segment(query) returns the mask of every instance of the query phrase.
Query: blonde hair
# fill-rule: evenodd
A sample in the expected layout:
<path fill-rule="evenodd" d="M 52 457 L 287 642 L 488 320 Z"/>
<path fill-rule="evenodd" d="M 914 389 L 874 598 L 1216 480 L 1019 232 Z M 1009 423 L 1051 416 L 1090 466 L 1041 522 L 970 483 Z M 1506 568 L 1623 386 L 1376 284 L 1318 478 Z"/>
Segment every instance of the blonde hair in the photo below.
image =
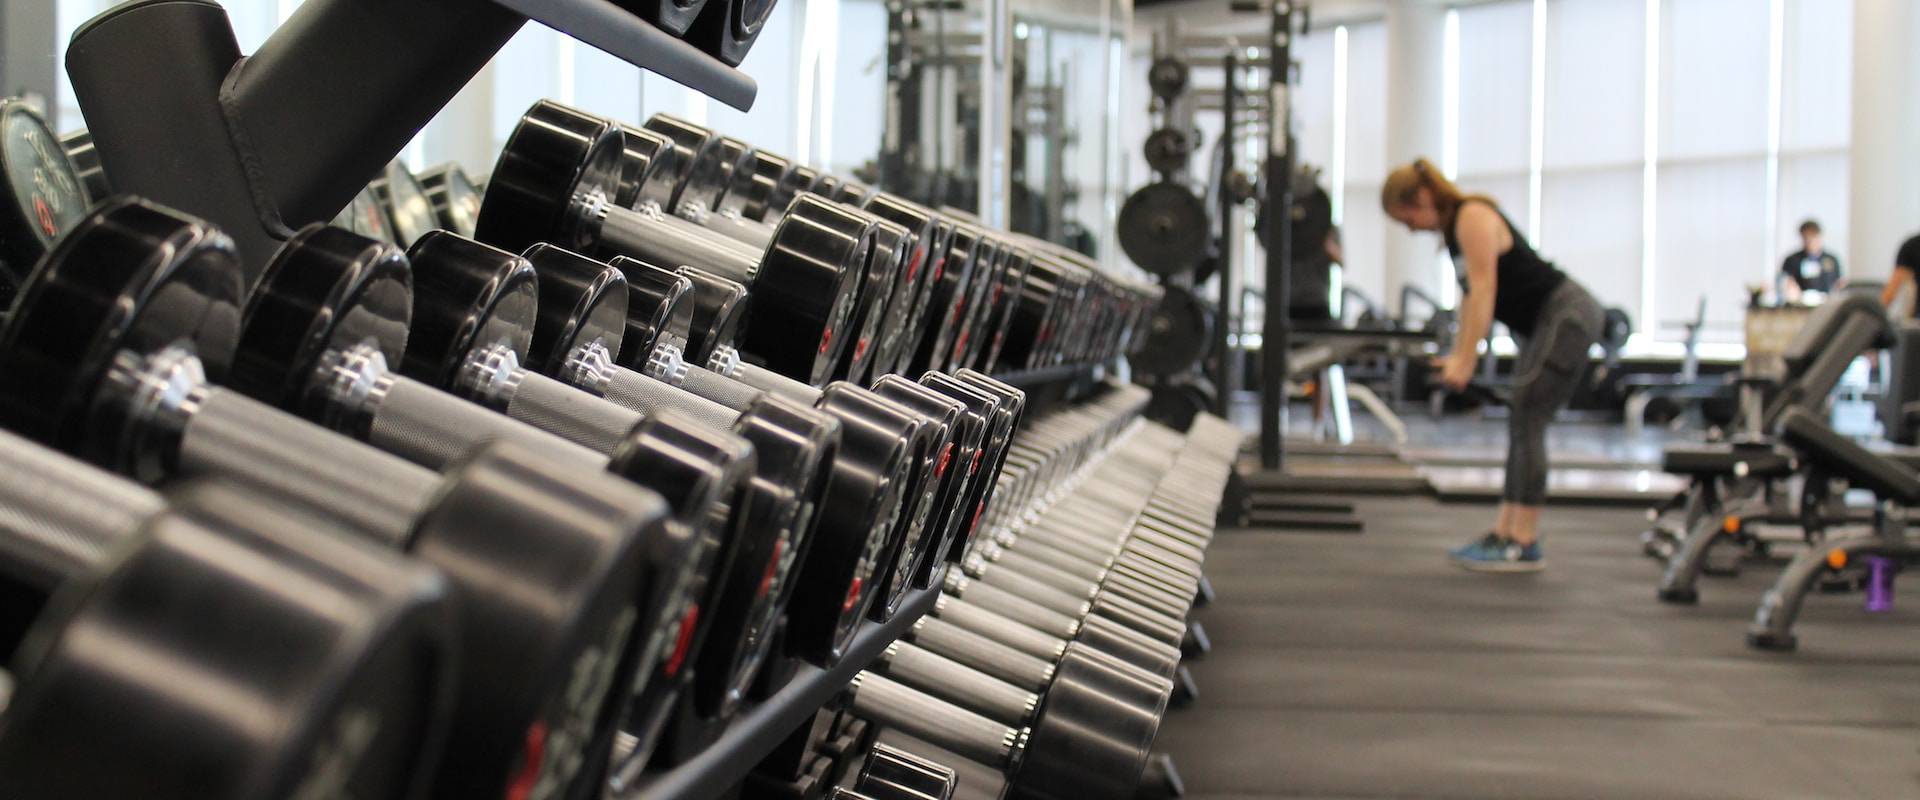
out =
<path fill-rule="evenodd" d="M 1429 191 L 1444 230 L 1450 229 L 1461 204 L 1470 199 L 1481 199 L 1492 205 L 1492 200 L 1479 195 L 1467 195 L 1438 168 L 1424 157 L 1392 170 L 1386 178 L 1382 188 L 1381 199 L 1383 210 L 1390 213 L 1396 208 L 1410 206 L 1416 202 L 1419 189 L 1424 187 Z"/>

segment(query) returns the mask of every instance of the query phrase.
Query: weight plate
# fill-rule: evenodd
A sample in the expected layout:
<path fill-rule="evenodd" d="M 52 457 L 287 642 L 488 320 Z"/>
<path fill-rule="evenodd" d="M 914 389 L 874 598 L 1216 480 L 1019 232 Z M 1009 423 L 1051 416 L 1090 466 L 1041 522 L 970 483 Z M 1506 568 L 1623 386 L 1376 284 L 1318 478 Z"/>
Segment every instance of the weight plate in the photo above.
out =
<path fill-rule="evenodd" d="M 1190 137 L 1181 131 L 1170 128 L 1160 128 L 1149 134 L 1144 143 L 1145 158 L 1150 167 L 1160 173 L 1171 173 L 1185 170 L 1190 163 L 1193 147 Z"/>
<path fill-rule="evenodd" d="M 888 193 L 879 192 L 869 197 L 865 209 L 878 217 L 905 227 L 911 234 L 911 251 L 898 272 L 890 296 L 886 301 L 886 317 L 882 324 L 872 359 L 870 374 L 877 375 L 895 371 L 899 363 L 901 350 L 910 348 L 909 324 L 930 268 L 929 257 L 935 236 L 935 217 L 929 210 Z"/>
<path fill-rule="evenodd" d="M 623 273 L 614 266 L 550 245 L 540 243 L 521 255 L 532 266 L 538 280 L 538 309 L 525 365 L 537 372 L 552 374 L 577 363 L 591 370 L 613 365 L 611 361 L 622 351 L 630 293 Z M 601 356 L 609 360 L 604 364 L 593 361 Z"/>
<path fill-rule="evenodd" d="M 782 375 L 815 385 L 823 384 L 852 337 L 848 324 L 858 297 L 857 287 L 875 240 L 875 218 L 863 212 L 828 201 L 817 195 L 802 195 L 782 217 L 754 275 L 751 288 L 755 298 L 752 323 L 739 333 L 740 349 Z"/>
<path fill-rule="evenodd" d="M 1158 57 L 1149 66 L 1148 79 L 1150 89 L 1155 96 L 1164 99 L 1170 99 L 1184 92 L 1189 81 L 1190 69 L 1184 61 L 1170 57 Z"/>
<path fill-rule="evenodd" d="M 701 648 L 713 622 L 712 608 L 738 553 L 746 515 L 741 513 L 757 460 L 750 444 L 736 435 L 715 429 L 671 409 L 648 415 L 611 456 L 608 470 L 663 494 L 688 541 L 678 545 L 678 563 L 686 568 L 656 586 L 655 599 L 668 605 L 663 613 L 655 615 L 661 626 L 643 633 L 640 644 L 641 680 L 630 697 L 623 730 L 637 740 L 615 771 L 622 776 L 635 776 L 648 759 L 692 670 L 684 669 Z"/>
<path fill-rule="evenodd" d="M 579 213 L 582 203 L 611 201 L 617 194 L 624 169 L 624 138 L 618 129 L 603 120 L 548 100 L 537 101 L 523 116 L 508 139 L 491 175 L 477 222 L 475 238 L 515 253 L 544 241 L 577 251 L 587 251 L 597 232 L 585 223 L 591 215 Z"/>
<path fill-rule="evenodd" d="M 389 162 L 381 177 L 370 185 L 392 221 L 396 243 L 404 247 L 409 246 L 430 231 L 442 227 L 439 218 L 425 189 L 404 163 L 396 159 Z"/>
<path fill-rule="evenodd" d="M 245 292 L 239 258 L 230 239 L 208 223 L 144 201 L 123 197 L 102 203 L 77 221 L 40 263 L 22 287 L 0 341 L 0 424 L 24 435 L 143 479 L 158 478 L 162 464 L 125 464 L 139 436 L 132 422 L 118 413 L 126 404 L 95 401 L 116 358 L 123 353 L 144 355 L 175 346 L 191 352 L 209 377 L 224 378 L 235 350 Z"/>
<path fill-rule="evenodd" d="M 609 262 L 626 276 L 628 288 L 628 312 L 619 363 L 624 364 L 644 362 L 647 356 L 665 343 L 685 350 L 694 312 L 692 294 L 694 290 L 693 281 L 686 277 L 622 255 Z"/>
<path fill-rule="evenodd" d="M 921 333 L 918 348 L 913 352 L 909 368 L 901 371 L 911 374 L 942 367 L 959 330 L 966 307 L 967 295 L 976 274 L 983 271 L 979 259 L 984 231 L 973 224 L 956 224 L 945 258 L 935 268 L 928 280 L 932 285 L 926 301 L 925 321 L 926 330 Z"/>
<path fill-rule="evenodd" d="M 683 37 L 710 0 L 619 0 L 619 5 L 664 31 L 676 37 Z"/>
<path fill-rule="evenodd" d="M 416 291 L 413 318 L 405 355 L 399 363 L 397 372 L 439 388 L 455 385 L 461 369 L 483 348 L 501 347 L 521 363 L 526 360 L 537 312 L 537 277 L 531 265 L 518 255 L 438 229 L 419 239 L 408 252 Z"/>
<path fill-rule="evenodd" d="M 744 59 L 763 28 L 775 5 L 775 0 L 710 0 L 684 37 L 689 42 L 729 66 L 737 67 Z"/>
<path fill-rule="evenodd" d="M 798 164 L 789 171 L 769 198 L 767 214 L 783 214 L 796 196 L 810 190 L 820 177 L 820 173 L 812 167 Z"/>
<path fill-rule="evenodd" d="M 752 155 L 752 168 L 737 175 L 727 194 L 721 198 L 718 208 L 721 212 L 735 214 L 750 221 L 761 221 L 767 216 L 770 204 L 778 189 L 794 168 L 790 160 L 756 149 Z"/>
<path fill-rule="evenodd" d="M 867 382 L 870 366 L 888 311 L 887 305 L 892 293 L 914 252 L 915 244 L 908 229 L 889 221 L 879 220 L 876 225 L 874 241 L 860 285 L 860 292 L 850 325 L 854 338 L 834 371 L 835 379 L 853 379 L 859 382 Z"/>
<path fill-rule="evenodd" d="M 825 386 L 817 406 L 843 420 L 840 456 L 866 469 L 835 470 L 827 487 L 814 542 L 801 568 L 790 607 L 786 631 L 789 650 L 817 666 L 829 666 L 839 661 L 873 598 L 878 581 L 875 573 L 894 544 L 891 534 L 898 526 L 906 497 L 906 478 L 914 456 L 911 442 L 903 435 L 910 424 L 909 416 L 892 403 L 844 381 Z"/>
<path fill-rule="evenodd" d="M 1183 185 L 1162 181 L 1150 184 L 1132 193 L 1122 206 L 1117 221 L 1120 244 L 1130 259 L 1147 271 L 1162 276 L 1178 275 L 1193 268 L 1204 256 L 1211 238 L 1210 219 L 1200 199 Z"/>
<path fill-rule="evenodd" d="M 1148 320 L 1145 345 L 1129 359 L 1133 367 L 1145 374 L 1158 377 L 1167 377 L 1196 371 L 1211 349 L 1217 314 L 1212 306 L 1184 287 L 1169 286 Z"/>
<path fill-rule="evenodd" d="M 433 764 L 445 743 L 461 659 L 455 603 L 437 570 L 305 527 L 276 525 L 255 519 L 242 526 L 176 511 L 147 520 L 137 546 L 116 547 L 109 564 L 68 584 L 29 630 L 8 665 L 23 679 L 11 694 L 0 734 L 0 783 L 15 798 L 313 796 L 418 797 L 433 787 Z M 154 670 L 129 668 L 157 658 L 192 681 L 155 680 Z"/>
<path fill-rule="evenodd" d="M 378 241 L 394 243 L 395 239 L 390 219 L 387 212 L 370 187 L 360 190 L 349 204 L 332 220 L 330 224 Z"/>
<path fill-rule="evenodd" d="M 690 325 L 684 354 L 690 363 L 706 364 L 719 347 L 734 344 L 745 320 L 750 301 L 746 288 L 739 283 L 692 267 L 684 266 L 674 271 L 692 282 Z M 637 369 L 645 366 L 645 353 L 630 353 L 628 357 L 641 359 L 628 362 Z"/>
<path fill-rule="evenodd" d="M 675 176 L 684 171 L 686 154 L 674 146 L 668 138 L 653 131 L 620 123 L 615 126 L 623 133 L 622 169 L 614 203 L 621 208 L 632 208 L 644 203 L 654 203 L 664 207 L 671 199 Z"/>
<path fill-rule="evenodd" d="M 326 360 L 363 345 L 372 345 L 389 365 L 399 363 L 406 348 L 412 305 L 410 267 L 399 248 L 340 228 L 316 224 L 303 229 L 281 247 L 262 274 L 247 307 L 240 341 L 227 384 L 250 396 L 312 418 L 340 405 L 335 398 L 321 396 L 327 382 L 313 379 Z"/>
<path fill-rule="evenodd" d="M 0 101 L 0 171 L 4 171 L 6 195 L 0 202 L 0 309 L 7 305 L 37 263 L 60 235 L 73 228 L 91 205 L 77 168 L 38 112 L 21 101 Z"/>
<path fill-rule="evenodd" d="M 419 180 L 433 208 L 440 226 L 464 236 L 473 237 L 483 196 L 459 164 L 448 162 L 418 175 Z"/>
<path fill-rule="evenodd" d="M 60 136 L 60 142 L 76 169 L 90 201 L 98 202 L 113 194 L 99 159 L 98 152 L 88 130 L 79 129 Z"/>

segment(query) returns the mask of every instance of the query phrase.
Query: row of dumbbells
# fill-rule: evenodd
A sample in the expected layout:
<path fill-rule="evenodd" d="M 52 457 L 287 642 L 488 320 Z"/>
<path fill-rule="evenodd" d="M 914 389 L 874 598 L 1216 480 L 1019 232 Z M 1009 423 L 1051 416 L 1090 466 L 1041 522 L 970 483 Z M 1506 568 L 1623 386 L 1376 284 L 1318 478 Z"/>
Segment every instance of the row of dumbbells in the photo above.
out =
<path fill-rule="evenodd" d="M 980 796 L 1069 797 L 1135 797 L 1143 780 L 1178 781 L 1165 758 L 1149 761 L 1152 741 L 1176 687 L 1183 619 L 1194 598 L 1216 499 L 1224 485 L 1241 435 L 1222 421 L 1204 416 L 1189 435 L 1137 420 L 1147 397 L 1139 388 L 1113 388 L 1094 402 L 1032 422 L 1000 480 L 1003 503 L 988 532 L 967 545 L 965 575 L 950 571 L 934 614 L 921 620 L 850 685 L 842 706 L 852 714 L 914 738 L 905 746 L 971 776 Z M 777 766 L 802 771 L 778 777 L 794 786 L 822 786 L 835 782 L 821 772 L 821 759 Z M 844 784 L 837 791 L 880 799 L 924 797 L 924 791 Z"/>
<path fill-rule="evenodd" d="M 256 268 L 218 230 L 188 214 L 123 196 L 87 204 L 82 177 L 42 128 L 23 140 L 45 158 L 12 207 L 36 210 L 47 231 L 4 243 L 10 253 L 43 245 L 0 334 L 0 419 L 12 468 L 0 480 L 10 685 L 0 732 L 0 781 L 14 797 L 595 796 L 699 751 L 746 702 L 777 690 L 796 661 L 833 665 L 863 618 L 887 619 L 911 587 L 932 588 L 990 509 L 1025 397 L 966 364 L 1096 363 L 1125 352 L 1152 297 L 1014 239 L 875 192 L 854 198 L 923 220 L 913 229 L 810 191 L 760 209 L 770 239 L 756 254 L 714 229 L 687 226 L 690 192 L 819 185 L 714 159 L 721 136 L 689 145 L 542 102 L 527 114 L 490 178 L 470 237 L 440 219 L 407 245 L 328 224 L 305 227 Z M 896 361 L 851 362 L 878 339 L 836 334 L 866 318 L 911 317 L 930 295 L 942 311 L 899 324 Z M 627 182 L 667 196 L 677 215 L 616 202 Z M 958 320 L 998 316 L 994 348 L 976 350 Z M 390 171 L 379 211 L 391 222 L 404 212 Z M 706 294 L 688 274 L 697 270 L 734 285 Z"/>

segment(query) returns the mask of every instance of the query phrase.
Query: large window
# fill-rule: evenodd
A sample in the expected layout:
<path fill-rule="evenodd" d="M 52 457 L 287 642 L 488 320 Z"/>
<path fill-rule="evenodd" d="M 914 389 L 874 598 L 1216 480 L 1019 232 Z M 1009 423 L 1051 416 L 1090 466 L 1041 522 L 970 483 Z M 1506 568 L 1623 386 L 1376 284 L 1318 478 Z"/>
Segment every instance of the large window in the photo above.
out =
<path fill-rule="evenodd" d="M 1492 195 L 1542 250 L 1601 298 L 1632 313 L 1641 333 L 1676 339 L 1704 296 L 1708 301 L 1708 341 L 1738 341 L 1747 284 L 1769 284 L 1783 254 L 1799 246 L 1795 230 L 1803 218 L 1819 218 L 1832 242 L 1846 241 L 1852 5 L 1850 0 L 1511 0 L 1462 6 L 1451 13 L 1456 36 L 1443 69 L 1451 78 L 1448 140 L 1458 149 L 1450 160 L 1463 187 Z"/>

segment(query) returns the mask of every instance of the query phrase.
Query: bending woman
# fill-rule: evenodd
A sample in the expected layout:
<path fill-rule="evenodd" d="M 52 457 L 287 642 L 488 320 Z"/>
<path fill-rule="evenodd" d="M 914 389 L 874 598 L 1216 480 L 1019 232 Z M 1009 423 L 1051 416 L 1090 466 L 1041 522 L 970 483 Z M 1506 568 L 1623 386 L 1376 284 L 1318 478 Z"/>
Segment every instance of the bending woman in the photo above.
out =
<path fill-rule="evenodd" d="M 1587 290 L 1537 254 L 1489 197 L 1465 195 L 1431 163 L 1422 159 L 1392 171 L 1383 187 L 1382 204 L 1388 215 L 1413 231 L 1440 232 L 1456 265 L 1462 291 L 1459 325 L 1452 351 L 1434 361 L 1440 383 L 1454 391 L 1464 390 L 1476 371 L 1478 344 L 1488 336 L 1494 319 L 1504 323 L 1520 343 L 1509 403 L 1509 437 L 1502 502 L 1492 530 L 1449 553 L 1453 560 L 1466 569 L 1490 572 L 1534 572 L 1544 567 L 1538 524 L 1546 494 L 1548 467 L 1546 437 L 1548 425 L 1581 384 L 1589 361 L 1589 349 L 1603 332 L 1604 310 Z"/>

